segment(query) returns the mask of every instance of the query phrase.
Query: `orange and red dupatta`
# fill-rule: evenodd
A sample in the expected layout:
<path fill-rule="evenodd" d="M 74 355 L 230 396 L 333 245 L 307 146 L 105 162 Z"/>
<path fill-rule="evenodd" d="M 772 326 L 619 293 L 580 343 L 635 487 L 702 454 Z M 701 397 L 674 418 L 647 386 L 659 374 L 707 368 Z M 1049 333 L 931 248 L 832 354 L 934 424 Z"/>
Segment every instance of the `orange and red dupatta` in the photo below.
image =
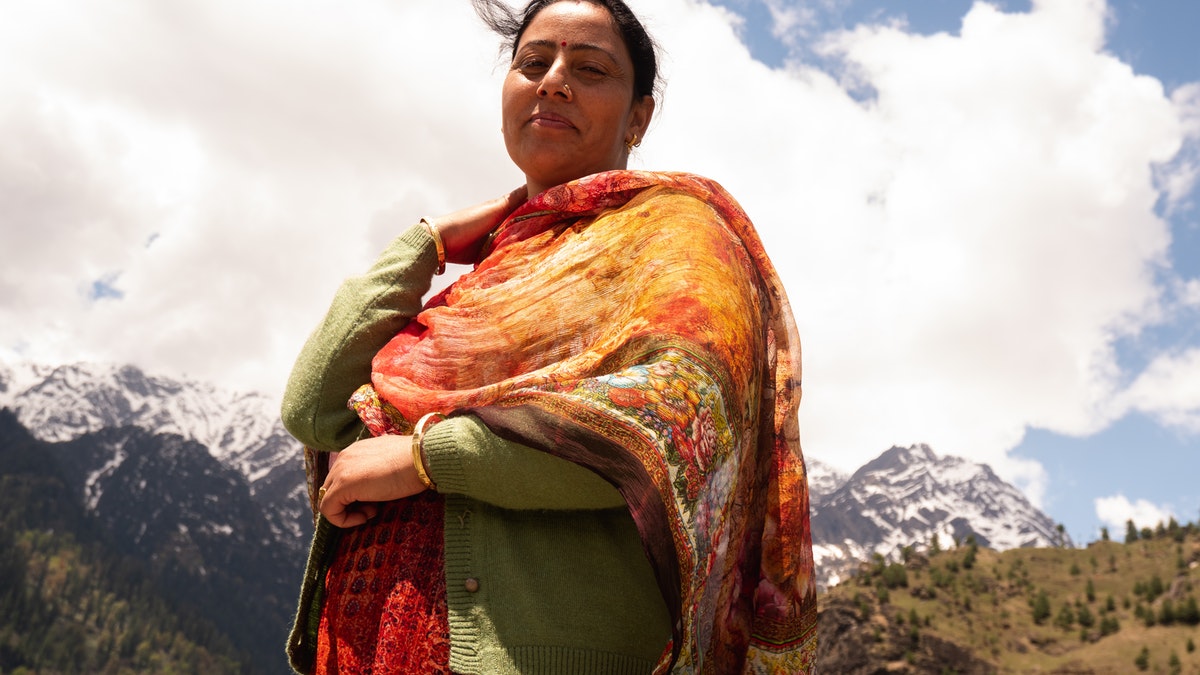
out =
<path fill-rule="evenodd" d="M 810 672 L 816 657 L 816 604 L 806 479 L 795 417 L 800 395 L 800 347 L 784 290 L 748 217 L 717 183 L 691 174 L 620 171 L 599 174 L 547 190 L 526 203 L 500 226 L 487 258 L 435 300 L 374 358 L 372 384 L 378 397 L 410 421 L 429 411 L 476 414 L 497 434 L 594 469 L 620 490 L 639 529 L 676 629 L 656 672 L 751 673 Z"/>

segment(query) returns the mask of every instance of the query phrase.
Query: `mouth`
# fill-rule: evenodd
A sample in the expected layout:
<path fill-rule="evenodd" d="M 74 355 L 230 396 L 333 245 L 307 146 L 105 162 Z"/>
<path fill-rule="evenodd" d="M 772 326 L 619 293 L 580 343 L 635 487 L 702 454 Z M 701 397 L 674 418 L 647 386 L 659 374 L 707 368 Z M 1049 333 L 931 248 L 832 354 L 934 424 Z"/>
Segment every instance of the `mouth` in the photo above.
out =
<path fill-rule="evenodd" d="M 569 121 L 566 117 L 549 112 L 539 112 L 532 115 L 530 119 L 531 126 L 553 129 L 575 129 L 575 125 Z"/>

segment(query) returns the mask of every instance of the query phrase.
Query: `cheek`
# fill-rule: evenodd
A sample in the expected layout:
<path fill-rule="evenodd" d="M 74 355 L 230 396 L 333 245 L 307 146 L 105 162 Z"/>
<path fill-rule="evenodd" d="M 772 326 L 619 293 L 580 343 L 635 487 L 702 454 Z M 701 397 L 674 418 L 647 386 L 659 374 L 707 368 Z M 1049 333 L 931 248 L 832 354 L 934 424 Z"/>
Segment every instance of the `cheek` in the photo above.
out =
<path fill-rule="evenodd" d="M 627 121 L 626 110 L 621 106 L 617 105 L 613 105 L 606 108 L 603 112 L 604 127 L 606 134 L 613 137 L 613 142 L 617 144 L 623 144 L 624 140 L 624 135 L 627 125 Z"/>
<path fill-rule="evenodd" d="M 501 128 L 507 141 L 512 141 L 521 130 L 536 106 L 537 97 L 521 87 L 510 87 L 506 85 L 502 94 L 501 107 Z"/>

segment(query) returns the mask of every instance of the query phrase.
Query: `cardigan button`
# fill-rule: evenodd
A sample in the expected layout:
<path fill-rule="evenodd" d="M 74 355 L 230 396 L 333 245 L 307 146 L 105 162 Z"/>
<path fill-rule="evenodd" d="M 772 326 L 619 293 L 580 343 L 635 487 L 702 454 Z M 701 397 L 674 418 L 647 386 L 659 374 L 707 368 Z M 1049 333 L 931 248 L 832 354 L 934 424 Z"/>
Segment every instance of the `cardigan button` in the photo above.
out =
<path fill-rule="evenodd" d="M 479 581 L 475 578 L 467 578 L 464 582 L 464 587 L 466 591 L 470 593 L 474 593 L 478 591 L 480 587 Z"/>

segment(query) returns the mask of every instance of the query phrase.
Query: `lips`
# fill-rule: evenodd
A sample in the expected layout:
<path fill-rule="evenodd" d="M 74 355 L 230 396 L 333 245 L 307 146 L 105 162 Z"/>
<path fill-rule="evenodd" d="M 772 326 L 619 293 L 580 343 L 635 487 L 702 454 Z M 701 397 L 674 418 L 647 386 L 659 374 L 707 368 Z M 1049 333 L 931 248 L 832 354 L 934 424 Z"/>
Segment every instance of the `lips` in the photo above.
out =
<path fill-rule="evenodd" d="M 565 117 L 551 112 L 539 112 L 533 114 L 530 119 L 530 124 L 537 126 L 546 128 L 565 129 L 575 129 L 575 125 Z"/>

